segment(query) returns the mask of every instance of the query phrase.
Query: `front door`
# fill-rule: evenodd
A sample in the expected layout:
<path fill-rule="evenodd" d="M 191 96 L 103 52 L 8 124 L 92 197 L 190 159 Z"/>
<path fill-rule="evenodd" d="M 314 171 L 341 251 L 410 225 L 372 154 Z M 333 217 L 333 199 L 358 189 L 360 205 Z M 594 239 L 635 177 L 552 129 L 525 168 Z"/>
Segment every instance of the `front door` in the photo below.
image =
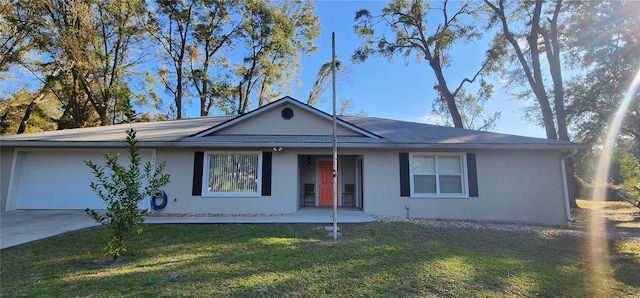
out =
<path fill-rule="evenodd" d="M 333 206 L 333 163 L 330 159 L 329 161 L 319 161 L 318 166 L 318 179 L 319 201 L 319 206 Z"/>

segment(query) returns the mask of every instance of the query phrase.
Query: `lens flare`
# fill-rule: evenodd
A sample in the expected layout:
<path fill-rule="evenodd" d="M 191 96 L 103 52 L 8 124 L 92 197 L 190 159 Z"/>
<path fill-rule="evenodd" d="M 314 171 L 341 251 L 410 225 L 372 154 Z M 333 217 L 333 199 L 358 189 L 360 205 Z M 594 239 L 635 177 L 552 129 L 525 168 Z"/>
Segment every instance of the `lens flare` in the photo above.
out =
<path fill-rule="evenodd" d="M 625 115 L 634 98 L 636 92 L 640 86 L 640 69 L 639 69 L 626 92 L 624 97 L 609 124 L 603 144 L 603 149 L 598 160 L 594 181 L 594 186 L 591 199 L 596 202 L 600 202 L 605 200 L 606 184 L 608 177 L 612 152 Z M 602 216 L 600 216 L 598 210 L 592 210 L 589 221 L 589 258 L 591 269 L 591 275 L 592 281 L 596 284 L 601 281 L 608 280 L 611 274 L 611 270 L 608 263 L 608 250 L 606 238 L 606 226 Z M 606 289 L 606 285 L 597 285 L 601 289 Z"/>

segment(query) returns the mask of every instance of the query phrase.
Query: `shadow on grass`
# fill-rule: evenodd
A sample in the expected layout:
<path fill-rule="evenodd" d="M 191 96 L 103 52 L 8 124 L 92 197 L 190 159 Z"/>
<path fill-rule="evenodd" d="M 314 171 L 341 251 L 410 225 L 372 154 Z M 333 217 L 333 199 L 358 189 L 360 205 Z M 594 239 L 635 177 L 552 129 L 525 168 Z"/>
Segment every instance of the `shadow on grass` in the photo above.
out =
<path fill-rule="evenodd" d="M 616 280 L 632 287 L 640 288 L 640 270 L 637 269 L 640 268 L 640 243 L 633 243 L 622 241 L 618 241 L 611 244 L 609 249 L 613 252 L 614 256 L 612 259 L 611 264 L 614 276 Z"/>
<path fill-rule="evenodd" d="M 15 262 L 1 264 L 3 273 L 15 269 L 20 272 L 14 281 L 30 287 L 27 296 L 57 295 L 96 296 L 120 295 L 131 296 L 423 296 L 433 295 L 456 296 L 480 296 L 495 295 L 518 296 L 591 296 L 583 278 L 585 270 L 578 249 L 582 244 L 579 238 L 541 238 L 534 235 L 491 231 L 429 228 L 405 223 L 340 224 L 343 237 L 335 241 L 325 237 L 323 225 L 302 224 L 288 225 L 168 225 L 148 226 L 143 236 L 133 239 L 130 245 L 131 255 L 123 257 L 117 267 L 97 262 L 99 254 L 86 252 L 101 247 L 92 235 L 70 235 L 66 242 L 73 242 L 81 248 L 76 254 L 62 250 L 41 259 L 38 253 L 46 253 L 46 249 L 69 243 L 44 241 L 37 245 L 21 248 L 2 254 L 3 259 L 21 256 L 30 268 L 22 268 Z M 12 296 L 5 286 L 16 288 L 3 280 L 0 294 Z M 26 254 L 19 254 L 19 250 L 29 250 Z M 43 285 L 36 283 L 31 272 Z M 47 263 L 45 268 L 39 267 L 42 262 Z"/>

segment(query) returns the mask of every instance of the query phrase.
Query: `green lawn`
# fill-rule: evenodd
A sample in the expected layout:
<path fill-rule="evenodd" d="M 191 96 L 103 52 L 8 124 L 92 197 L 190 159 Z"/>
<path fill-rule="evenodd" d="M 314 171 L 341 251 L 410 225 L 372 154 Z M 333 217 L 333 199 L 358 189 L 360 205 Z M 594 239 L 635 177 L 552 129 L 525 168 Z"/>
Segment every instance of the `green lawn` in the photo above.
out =
<path fill-rule="evenodd" d="M 324 225 L 304 224 L 273 224 L 157 225 L 147 226 L 144 233 L 131 241 L 129 253 L 114 264 L 100 254 L 105 238 L 102 228 L 86 230 L 0 251 L 1 270 L 0 297 L 104 297 L 108 296 L 175 297 L 263 296 L 267 297 L 370 296 L 386 297 L 413 296 L 543 296 L 551 297 L 631 296 L 640 294 L 640 242 L 610 241 L 609 246 L 610 261 L 603 277 L 593 277 L 588 266 L 588 239 L 569 236 L 540 236 L 534 233 L 434 228 L 405 223 L 375 223 L 339 225 L 344 236 L 335 241 L 327 237 Z"/>

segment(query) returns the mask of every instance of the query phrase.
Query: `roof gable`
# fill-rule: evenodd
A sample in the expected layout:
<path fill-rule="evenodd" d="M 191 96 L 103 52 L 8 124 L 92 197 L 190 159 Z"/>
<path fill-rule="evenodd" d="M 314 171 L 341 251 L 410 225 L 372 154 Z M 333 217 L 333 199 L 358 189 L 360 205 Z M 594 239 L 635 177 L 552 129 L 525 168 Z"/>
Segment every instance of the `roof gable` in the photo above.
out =
<path fill-rule="evenodd" d="M 332 116 L 317 109 L 287 96 L 248 113 L 237 117 L 194 135 L 195 138 L 202 137 L 227 135 L 280 136 L 323 136 L 332 135 L 333 131 Z M 342 136 L 352 136 L 367 137 L 375 139 L 381 138 L 373 133 L 362 128 L 340 119 L 336 119 L 336 125 L 337 135 Z"/>

